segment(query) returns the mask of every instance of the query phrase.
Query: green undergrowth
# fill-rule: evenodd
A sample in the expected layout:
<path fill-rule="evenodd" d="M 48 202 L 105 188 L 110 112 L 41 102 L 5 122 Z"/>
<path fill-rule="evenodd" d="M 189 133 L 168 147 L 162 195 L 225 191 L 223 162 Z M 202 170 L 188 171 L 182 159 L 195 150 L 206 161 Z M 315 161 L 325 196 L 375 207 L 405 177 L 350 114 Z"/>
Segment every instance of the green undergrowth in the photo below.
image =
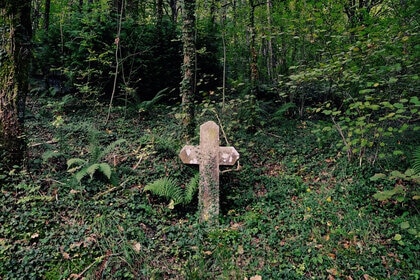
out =
<path fill-rule="evenodd" d="M 182 164 L 177 154 L 183 145 L 173 108 L 160 107 L 148 116 L 133 113 L 125 118 L 125 108 L 114 107 L 109 124 L 105 126 L 106 112 L 99 106 L 83 111 L 70 109 L 53 115 L 43 109 L 42 99 L 31 107 L 34 118 L 28 120 L 29 144 L 27 169 L 3 170 L 5 182 L 1 187 L 0 205 L 0 279 L 242 279 L 260 275 L 264 279 L 418 279 L 420 275 L 419 258 L 419 225 L 418 200 L 408 199 L 401 201 L 391 199 L 378 200 L 374 197 L 379 191 L 392 190 L 397 184 L 405 188 L 414 183 L 396 179 L 370 180 L 375 174 L 399 170 L 403 173 L 409 166 L 408 158 L 399 156 L 382 160 L 373 166 L 348 162 L 346 156 L 326 140 L 320 143 L 312 132 L 317 124 L 312 122 L 285 120 L 252 128 L 241 129 L 241 123 L 230 122 L 212 114 L 199 116 L 200 123 L 209 117 L 222 125 L 221 143 L 233 145 L 240 153 L 240 166 L 224 167 L 221 176 L 221 212 L 219 225 L 211 228 L 198 224 L 196 195 L 188 204 L 179 203 L 168 209 L 169 199 L 144 191 L 144 187 L 161 178 L 172 178 L 182 190 L 197 171 L 196 167 Z M 78 171 L 69 169 L 67 162 L 78 158 L 81 162 L 109 167 L 110 173 L 94 169 L 86 176 L 74 178 Z M 92 147 L 99 147 L 98 151 L 107 151 L 92 161 Z M 119 179 L 109 181 L 111 172 Z M 121 139 L 126 139 L 121 145 L 112 145 Z"/>

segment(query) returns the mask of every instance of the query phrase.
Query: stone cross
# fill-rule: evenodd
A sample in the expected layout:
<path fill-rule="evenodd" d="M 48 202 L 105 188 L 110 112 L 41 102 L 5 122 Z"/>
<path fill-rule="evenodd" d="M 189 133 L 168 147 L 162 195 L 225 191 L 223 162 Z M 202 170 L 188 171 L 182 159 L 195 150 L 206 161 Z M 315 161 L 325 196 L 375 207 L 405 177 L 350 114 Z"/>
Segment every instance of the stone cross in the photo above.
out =
<path fill-rule="evenodd" d="M 219 210 L 219 165 L 226 165 L 230 166 L 235 164 L 239 157 L 239 154 L 234 147 L 219 147 L 219 127 L 214 121 L 208 121 L 200 126 L 200 146 L 194 146 L 188 145 L 184 146 L 180 152 L 180 157 L 183 163 L 190 164 L 198 164 L 199 166 L 200 177 L 199 184 L 199 201 L 200 221 L 213 223 L 218 220 Z"/>

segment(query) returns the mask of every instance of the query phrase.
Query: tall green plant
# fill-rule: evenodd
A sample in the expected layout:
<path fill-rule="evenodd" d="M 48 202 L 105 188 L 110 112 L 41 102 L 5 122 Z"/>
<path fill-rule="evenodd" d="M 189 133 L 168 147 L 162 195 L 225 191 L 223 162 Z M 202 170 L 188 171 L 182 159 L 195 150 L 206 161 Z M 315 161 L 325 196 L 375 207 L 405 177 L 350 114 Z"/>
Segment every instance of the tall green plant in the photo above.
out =
<path fill-rule="evenodd" d="M 177 180 L 170 178 L 161 178 L 149 184 L 144 187 L 144 191 L 149 191 L 156 195 L 161 196 L 165 198 L 170 199 L 170 204 L 169 202 L 168 208 L 173 209 L 175 205 L 182 204 L 189 204 L 192 200 L 197 190 L 198 186 L 199 176 L 199 172 L 193 177 L 191 178 L 188 184 L 186 184 L 185 189 L 181 188 Z"/>
<path fill-rule="evenodd" d="M 370 95 L 365 95 L 365 101 L 357 101 L 351 100 L 346 110 L 341 110 L 331 106 L 330 102 L 323 108 L 316 109 L 332 119 L 332 126 L 325 126 L 320 129 L 313 131 L 323 138 L 322 133 L 332 130 L 336 130 L 339 134 L 341 138 L 341 142 L 337 143 L 337 147 L 341 148 L 347 155 L 349 161 L 357 159 L 360 166 L 365 159 L 370 158 L 374 162 L 378 157 L 383 158 L 386 156 L 385 151 L 390 140 L 410 129 L 419 131 L 420 127 L 410 123 L 410 120 L 414 120 L 420 116 L 420 103 L 417 97 L 412 97 L 410 100 L 403 98 L 395 102 L 381 101 L 376 99 Z M 399 150 L 393 150 L 394 155 L 398 155 L 403 152 Z M 401 124 L 396 125 L 397 121 Z"/>
<path fill-rule="evenodd" d="M 90 144 L 88 149 L 89 151 L 89 159 L 76 158 L 72 158 L 67 161 L 68 172 L 74 173 L 74 177 L 76 181 L 80 184 L 83 178 L 90 175 L 90 180 L 93 180 L 95 173 L 99 172 L 103 174 L 112 184 L 117 185 L 117 178 L 115 173 L 109 163 L 103 161 L 104 157 L 112 151 L 119 145 L 125 142 L 125 139 L 120 139 L 110 144 L 104 148 L 101 147 L 97 137 L 97 132 L 91 132 Z"/>

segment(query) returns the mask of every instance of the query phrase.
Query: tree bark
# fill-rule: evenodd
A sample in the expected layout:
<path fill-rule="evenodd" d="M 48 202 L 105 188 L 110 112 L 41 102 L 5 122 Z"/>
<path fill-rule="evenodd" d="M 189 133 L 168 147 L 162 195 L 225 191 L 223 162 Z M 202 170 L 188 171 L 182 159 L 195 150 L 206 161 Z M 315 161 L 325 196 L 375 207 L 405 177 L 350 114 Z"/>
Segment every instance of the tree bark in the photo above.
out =
<path fill-rule="evenodd" d="M 163 18 L 163 0 L 157 0 L 156 3 L 156 15 L 158 28 L 158 32 L 160 31 L 159 27 L 161 27 Z"/>
<path fill-rule="evenodd" d="M 0 4 L 0 14 L 2 19 L 3 31 L 1 40 L 0 73 L 0 151 L 4 151 L 1 156 L 5 166 L 11 168 L 15 165 L 20 165 L 23 161 L 25 151 L 24 130 L 24 118 L 25 104 L 28 87 L 28 81 L 31 52 L 30 43 L 32 35 L 31 20 L 30 14 L 31 10 L 31 1 L 23 0 L 8 0 Z"/>
<path fill-rule="evenodd" d="M 48 33 L 50 22 L 50 14 L 51 0 L 45 0 L 44 20 L 44 30 Z"/>
<path fill-rule="evenodd" d="M 172 22 L 175 23 L 177 22 L 178 16 L 178 11 L 177 0 L 169 0 L 169 5 L 171 9 L 171 14 Z"/>
<path fill-rule="evenodd" d="M 184 136 L 187 141 L 193 137 L 195 125 L 195 111 L 194 107 L 195 95 L 195 55 L 196 51 L 195 40 L 195 0 L 183 0 L 183 7 L 182 15 L 183 19 L 182 33 L 183 47 L 183 58 L 182 71 L 183 77 L 180 90 L 182 97 L 182 105 L 183 115 Z"/>
<path fill-rule="evenodd" d="M 265 3 L 261 2 L 255 3 L 254 0 L 249 0 L 250 5 L 249 22 L 250 44 L 250 55 L 251 59 L 250 64 L 250 76 L 251 88 L 251 92 L 253 95 L 256 93 L 258 85 L 259 77 L 258 60 L 258 56 L 256 48 L 256 38 L 255 15 L 255 11 L 257 7 L 264 4 Z"/>
<path fill-rule="evenodd" d="M 267 50 L 267 73 L 269 81 L 275 83 L 276 79 L 274 71 L 274 56 L 273 52 L 272 35 L 272 22 L 271 18 L 272 6 L 271 0 L 267 0 L 266 4 L 267 12 Z"/>

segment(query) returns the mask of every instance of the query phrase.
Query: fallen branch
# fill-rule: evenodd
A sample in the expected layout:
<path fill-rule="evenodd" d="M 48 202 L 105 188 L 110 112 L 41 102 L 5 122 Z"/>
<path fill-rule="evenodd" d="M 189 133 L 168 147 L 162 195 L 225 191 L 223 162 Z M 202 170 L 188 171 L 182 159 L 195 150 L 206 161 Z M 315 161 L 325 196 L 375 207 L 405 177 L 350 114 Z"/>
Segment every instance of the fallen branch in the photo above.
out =
<path fill-rule="evenodd" d="M 95 195 L 94 198 L 95 200 L 102 196 L 112 192 L 116 190 L 121 188 L 127 183 L 128 179 L 126 180 L 120 184 L 118 185 L 120 186 L 115 186 L 104 191 Z"/>
<path fill-rule="evenodd" d="M 35 147 L 40 146 L 46 144 L 54 144 L 58 143 L 58 140 L 54 139 L 52 140 L 51 140 L 41 143 L 34 143 L 29 145 L 29 147 Z"/>
<path fill-rule="evenodd" d="M 121 254 L 119 253 L 115 253 L 117 254 L 109 254 L 98 257 L 81 272 L 78 274 L 71 274 L 69 278 L 67 279 L 73 279 L 78 280 L 76 279 L 81 279 L 84 274 L 93 266 L 98 263 L 103 261 L 105 259 L 113 256 L 117 256 Z"/>
<path fill-rule="evenodd" d="M 235 171 L 240 171 L 242 169 L 242 165 L 241 167 L 240 163 L 238 159 L 237 166 L 236 168 L 232 168 L 220 171 L 222 174 L 225 173 Z"/>

